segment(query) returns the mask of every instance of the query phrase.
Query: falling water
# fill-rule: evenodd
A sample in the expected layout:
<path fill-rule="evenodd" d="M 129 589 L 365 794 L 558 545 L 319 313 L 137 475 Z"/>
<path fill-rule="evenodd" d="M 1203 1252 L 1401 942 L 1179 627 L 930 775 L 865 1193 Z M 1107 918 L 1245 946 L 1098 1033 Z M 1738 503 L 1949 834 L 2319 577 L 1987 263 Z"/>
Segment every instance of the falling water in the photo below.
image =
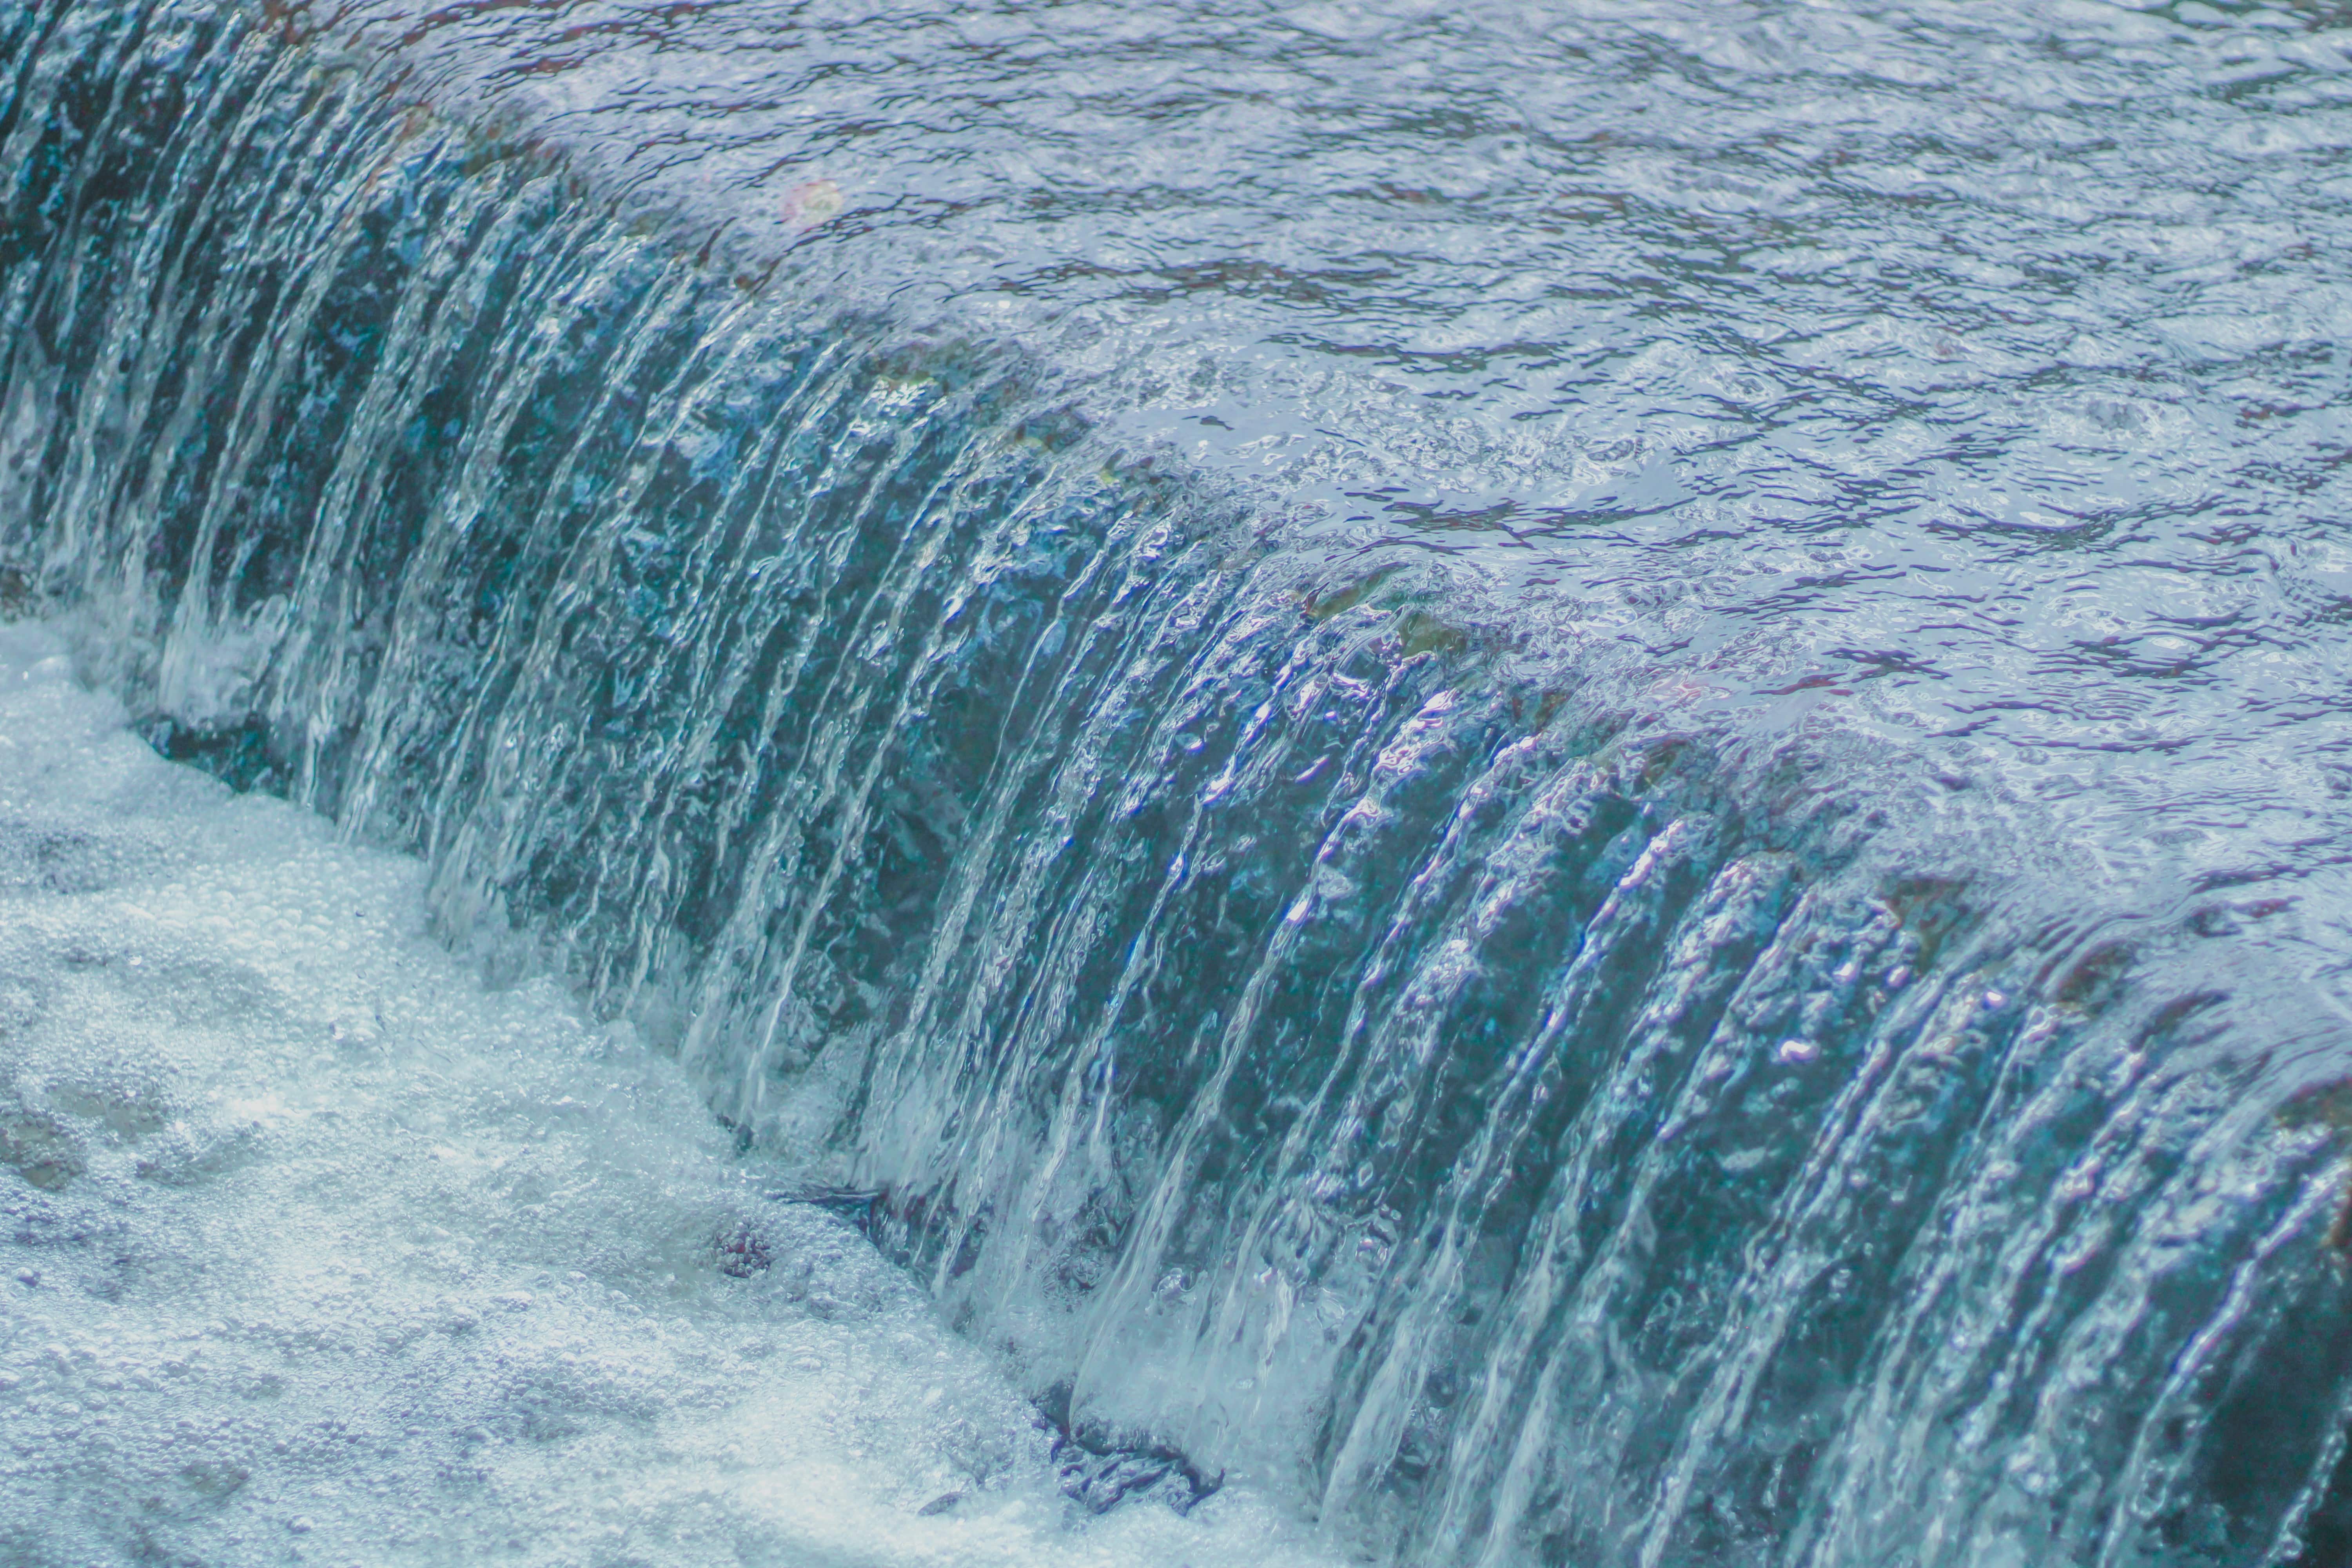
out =
<path fill-rule="evenodd" d="M 2186 188 L 2128 89 L 2214 117 L 2211 157 L 2310 159 L 2345 145 L 2342 44 L 2306 12 L 2082 13 L 1976 36 L 1945 14 L 1567 16 L 1538 47 L 1601 109 L 1499 70 L 1527 122 L 1463 126 L 1506 195 L 1538 144 L 1565 190 L 1482 208 L 1408 60 L 1521 48 L 1504 13 L 1272 14 L 1254 29 L 1076 10 L 1068 58 L 880 42 L 790 8 L 310 13 L 38 0 L 7 14 L 0 124 L 0 549 L 13 605 L 68 616 L 89 678 L 121 694 L 158 749 L 424 858 L 436 933 L 502 977 L 550 973 L 683 1061 L 741 1148 L 871 1201 L 866 1229 L 1071 1432 L 1268 1487 L 1340 1542 L 1387 1562 L 1574 1564 L 2322 1564 L 2352 1542 L 2352 1342 L 2344 1336 L 2346 772 L 2341 699 L 2340 267 L 2305 238 L 2342 199 L 2259 164 L 2218 210 L 2134 244 L 2180 267 L 2136 284 L 2095 260 L 2049 284 L 2060 234 Z M 1263 191 L 1058 232 L 1052 188 L 981 216 L 919 140 L 856 165 L 907 190 L 872 202 L 788 137 L 796 112 L 851 132 L 985 59 L 1029 86 L 1232 48 L 1246 66 L 1199 157 L 1265 160 Z M 1376 220 L 1292 203 L 1281 170 L 1396 166 L 1425 149 L 1427 180 L 1388 179 L 1379 267 L 1040 260 L 1223 245 L 1269 212 L 1308 251 Z M 2026 150 L 2004 164 L 1964 121 L 1780 156 L 1837 48 L 1876 62 L 1857 91 L 1993 103 Z M 1255 142 L 1248 115 L 1311 79 L 1350 112 L 1398 97 L 1384 144 Z M 1506 307 L 1538 261 L 1576 282 L 1562 229 L 1591 235 L 1612 280 L 1545 294 L 1541 355 Z M 1799 254 L 1883 199 L 1887 251 Z M 1511 354 L 1589 374 L 1541 411 Z M 757 94 L 795 56 L 873 62 Z M 1157 146 L 1098 107 L 1107 165 Z M 936 145 L 1026 144 L 982 114 Z M 2128 335 L 2160 307 L 2171 361 Z"/>

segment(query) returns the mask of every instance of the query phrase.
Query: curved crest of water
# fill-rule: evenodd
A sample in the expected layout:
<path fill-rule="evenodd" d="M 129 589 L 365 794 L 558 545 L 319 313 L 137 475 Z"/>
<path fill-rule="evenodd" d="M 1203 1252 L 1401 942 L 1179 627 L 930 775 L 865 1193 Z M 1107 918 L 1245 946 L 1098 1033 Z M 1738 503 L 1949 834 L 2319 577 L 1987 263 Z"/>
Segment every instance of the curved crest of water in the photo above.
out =
<path fill-rule="evenodd" d="M 1835 709 L 1855 675 L 1924 668 L 1900 648 L 1791 679 L 1765 584 L 1748 640 L 1611 642 L 1647 611 L 1631 590 L 1587 626 L 1502 568 L 1422 548 L 1449 530 L 1509 538 L 1521 504 L 1397 501 L 1402 543 L 1134 437 L 1155 402 L 967 316 L 908 311 L 793 260 L 793 235 L 845 200 L 803 179 L 782 240 L 681 231 L 677 203 L 526 117 L 456 101 L 430 26 L 387 51 L 294 12 L 46 3 L 9 16 L 0 112 L 0 523 L 13 596 L 74 606 L 94 672 L 130 695 L 160 746 L 428 856 L 443 933 L 499 966 L 551 963 L 676 1047 L 743 1139 L 881 1194 L 876 1232 L 1078 1428 L 1276 1479 L 1335 1530 L 1396 1561 L 1585 1564 L 2282 1563 L 2345 1540 L 2352 1504 L 2331 1487 L 2352 1417 L 2342 1250 L 2341 874 L 2323 833 L 2248 828 L 2252 869 L 2164 856 L 2114 803 L 2158 785 L 2162 757 L 2076 791 L 2022 788 L 2015 753 L 1917 722 L 1998 682 Z M 1694 499 L 1646 458 L 1605 509 L 1624 529 Z M 1769 26 L 1712 68 L 1765 70 Z M 1358 494 L 1308 462 L 1286 494 Z"/>

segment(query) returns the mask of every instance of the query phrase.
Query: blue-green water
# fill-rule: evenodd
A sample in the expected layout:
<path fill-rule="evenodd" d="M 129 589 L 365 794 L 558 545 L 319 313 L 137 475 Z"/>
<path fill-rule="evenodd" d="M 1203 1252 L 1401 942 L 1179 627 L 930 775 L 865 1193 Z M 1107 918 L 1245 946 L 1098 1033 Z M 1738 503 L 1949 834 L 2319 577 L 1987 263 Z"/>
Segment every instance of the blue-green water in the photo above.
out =
<path fill-rule="evenodd" d="M 78 613 L 86 658 L 164 746 L 427 857 L 442 933 L 502 971 L 550 964 L 677 1050 L 749 1146 L 878 1198 L 872 1229 L 1074 1429 L 1264 1481 L 1343 1546 L 1391 1561 L 1570 1564 L 2326 1563 L 2352 1546 L 2352 1501 L 2328 1500 L 2352 1413 L 2342 1247 L 2347 831 L 2344 250 L 2352 38 L 2325 7 L 1356 6 L 827 8 L 761 4 L 244 11 L 16 5 L 0 121 L 0 521 L 15 597 Z"/>

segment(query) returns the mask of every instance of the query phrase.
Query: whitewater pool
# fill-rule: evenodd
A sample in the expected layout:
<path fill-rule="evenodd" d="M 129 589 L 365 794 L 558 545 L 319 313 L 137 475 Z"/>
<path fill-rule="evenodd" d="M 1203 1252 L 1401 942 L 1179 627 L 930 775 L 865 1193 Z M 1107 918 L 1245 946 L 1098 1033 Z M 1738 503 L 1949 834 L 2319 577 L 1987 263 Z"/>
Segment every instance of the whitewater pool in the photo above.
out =
<path fill-rule="evenodd" d="M 970 0 L 0 1 L 0 606 L 30 682 L 0 737 L 119 782 L 26 784 L 5 1046 L 26 1062 L 1 1176 L 34 1278 L 5 1289 L 35 1556 L 536 1552 L 844 1554 L 1206 1562 L 1299 1549 L 1419 1568 L 2339 1568 L 2351 1543 L 2352 1133 L 2352 17 L 2333 2 L 1975 5 L 1942 0 Z M 1165 1490 L 1082 1519 L 1041 1414 L 1102 1463 L 1162 1467 Z"/>
<path fill-rule="evenodd" d="M 427 936 L 417 862 L 348 846 L 321 821 L 161 760 L 73 676 L 63 641 L 47 626 L 0 625 L 0 1560 L 14 1563 L 714 1564 L 1316 1564 L 1320 1557 L 1260 1500 L 1221 1490 L 1183 1516 L 1143 1500 L 1096 1520 L 1062 1494 L 1036 1410 L 846 1223 L 817 1208 L 763 1197 L 776 1170 L 739 1153 L 677 1068 L 620 1029 L 593 1027 L 547 979 L 492 991 Z"/>

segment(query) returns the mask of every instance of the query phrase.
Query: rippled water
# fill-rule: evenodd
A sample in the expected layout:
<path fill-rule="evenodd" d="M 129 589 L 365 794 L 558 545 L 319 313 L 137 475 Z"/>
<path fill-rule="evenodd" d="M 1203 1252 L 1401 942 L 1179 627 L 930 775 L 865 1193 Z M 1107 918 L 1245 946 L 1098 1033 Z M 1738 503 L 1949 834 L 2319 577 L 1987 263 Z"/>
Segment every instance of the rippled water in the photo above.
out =
<path fill-rule="evenodd" d="M 2340 524 L 2343 153 L 2352 39 L 2324 7 L 1113 7 L 877 13 L 763 5 L 112 11 L 59 2 L 5 13 L 0 525 L 15 596 L 77 613 L 87 668 L 125 692 L 161 745 L 428 856 L 438 929 L 504 968 L 552 965 L 679 1054 L 752 1148 L 879 1191 L 871 1232 L 1074 1428 L 1260 1481 L 1375 1557 L 1498 1563 L 2326 1563 L 2352 1535 L 2352 1487 L 2334 1485 L 2352 1414 L 2342 1247 L 2347 760 L 2331 636 L 2352 599 Z"/>
<path fill-rule="evenodd" d="M 404 35 L 436 60 L 436 92 L 479 91 L 636 200 L 678 209 L 782 289 L 1018 342 L 1112 429 L 1256 479 L 1258 498 L 1321 510 L 1332 536 L 1445 552 L 1560 637 L 1598 624 L 1752 692 L 1756 664 L 1874 681 L 1887 706 L 2021 744 L 2210 742 L 2225 729 L 2191 692 L 2228 674 L 2233 692 L 2292 703 L 2289 668 L 2313 681 L 2341 570 L 2326 535 L 2341 445 L 2342 180 L 2351 37 L 2325 8 L 2041 6 L 2021 16 L 1969 6 L 995 6 L 941 11 L 726 4 L 719 6 L 453 7 Z M 837 186 L 838 215 L 813 223 L 796 191 Z"/>
<path fill-rule="evenodd" d="M 2345 543 L 2346 148 L 2352 147 L 2352 19 L 2326 6 L 1620 5 L 991 6 L 946 10 L 742 5 L 452 8 L 360 28 L 425 54 L 435 98 L 481 98 L 646 205 L 698 228 L 769 292 L 886 310 L 913 328 L 1019 342 L 1048 386 L 1108 430 L 1242 481 L 1254 507 L 1297 519 L 1345 574 L 1437 556 L 1472 618 L 1539 657 L 1647 684 L 1627 699 L 1775 733 L 1823 723 L 1921 747 L 1951 779 L 1996 781 L 2047 815 L 2036 832 L 2178 897 L 2199 881 L 2332 883 L 2346 789 L 2335 629 L 2352 600 Z M 838 214 L 814 222 L 800 192 L 837 190 Z M 2336 917 L 2298 896 L 2325 950 Z"/>

